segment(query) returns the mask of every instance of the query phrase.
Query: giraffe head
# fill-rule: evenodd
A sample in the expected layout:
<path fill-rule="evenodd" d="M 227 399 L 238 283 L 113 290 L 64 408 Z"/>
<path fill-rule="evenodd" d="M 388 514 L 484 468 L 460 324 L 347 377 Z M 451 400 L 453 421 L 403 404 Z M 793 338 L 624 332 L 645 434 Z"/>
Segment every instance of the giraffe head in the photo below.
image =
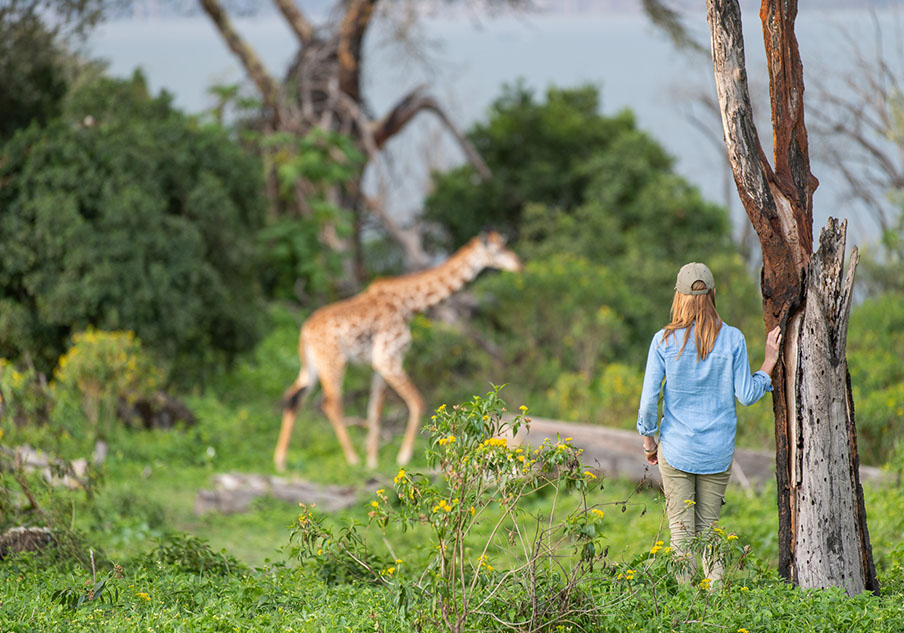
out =
<path fill-rule="evenodd" d="M 485 259 L 485 266 L 502 270 L 517 272 L 522 269 L 522 264 L 520 259 L 513 251 L 506 247 L 505 241 L 497 231 L 491 231 L 480 236 L 477 241 L 477 246 Z"/>

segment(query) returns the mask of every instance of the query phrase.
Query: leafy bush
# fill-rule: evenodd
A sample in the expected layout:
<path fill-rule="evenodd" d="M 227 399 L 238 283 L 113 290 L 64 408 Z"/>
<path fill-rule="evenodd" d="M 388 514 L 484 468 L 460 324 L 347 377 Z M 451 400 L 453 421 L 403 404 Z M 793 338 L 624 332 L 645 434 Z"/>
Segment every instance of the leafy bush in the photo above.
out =
<path fill-rule="evenodd" d="M 14 363 L 5 358 L 0 358 L 0 392 L 2 399 L 0 406 L 2 413 L 0 417 L 0 439 L 2 439 L 3 425 L 8 424 L 21 428 L 30 425 L 39 425 L 48 421 L 53 404 L 52 397 L 42 376 L 31 365 L 23 367 L 20 363 Z"/>
<path fill-rule="evenodd" d="M 637 411 L 643 380 L 642 369 L 615 362 L 602 367 L 598 376 L 592 378 L 583 374 L 566 372 L 559 375 L 555 383 L 548 393 L 549 408 L 558 411 L 566 420 L 591 422 L 615 428 L 623 428 L 632 430 L 636 427 Z"/>
<path fill-rule="evenodd" d="M 293 211 L 275 219 L 259 232 L 258 240 L 262 247 L 264 261 L 263 274 L 264 288 L 269 296 L 279 298 L 316 297 L 322 301 L 335 295 L 334 283 L 340 277 L 345 254 L 333 250 L 325 244 L 324 231 L 333 232 L 336 238 L 348 238 L 353 232 L 353 218 L 349 211 L 340 207 L 327 194 L 328 189 L 353 180 L 363 167 L 364 158 L 349 137 L 316 129 L 301 137 L 284 133 L 261 136 L 253 134 L 269 170 L 276 174 L 280 200 L 272 201 L 276 205 L 288 205 Z"/>
<path fill-rule="evenodd" d="M 293 555 L 329 577 L 347 579 L 355 568 L 357 575 L 398 588 L 401 605 L 412 610 L 417 620 L 437 629 L 456 631 L 473 630 L 476 621 L 493 620 L 492 605 L 524 601 L 529 617 L 545 626 L 569 619 L 586 599 L 580 584 L 602 553 L 602 509 L 588 507 L 583 493 L 596 477 L 584 468 L 569 438 L 533 448 L 508 445 L 507 439 L 528 423 L 525 406 L 515 416 L 506 416 L 506 407 L 495 389 L 484 398 L 476 397 L 460 405 L 439 407 L 428 428 L 432 435 L 427 461 L 442 474 L 442 481 L 436 484 L 429 476 L 400 470 L 394 479 L 395 495 L 379 489 L 369 511 L 370 523 L 385 531 L 390 522 L 404 528 L 420 527 L 429 535 L 424 572 L 418 573 L 399 559 L 385 561 L 367 548 L 367 542 L 351 524 L 335 535 L 310 508 L 304 507 L 293 530 Z M 523 509 L 526 501 L 543 495 L 564 496 L 568 490 L 579 493 L 575 508 L 564 518 L 554 516 L 556 507 L 547 515 L 527 516 Z M 473 536 L 482 521 L 492 525 L 489 536 Z"/>
<path fill-rule="evenodd" d="M 263 221 L 261 164 L 249 157 L 220 128 L 200 125 L 172 108 L 169 95 L 149 96 L 144 78 L 138 73 L 128 80 L 103 79 L 83 84 L 68 97 L 61 118 L 20 132 L 0 148 L 0 208 L 5 209 L 0 220 L 0 354 L 14 359 L 28 349 L 39 371 L 48 371 L 62 352 L 70 335 L 91 325 L 106 330 L 132 330 L 152 349 L 173 360 L 176 377 L 200 372 L 212 363 L 248 349 L 259 339 L 259 293 L 255 286 L 258 272 L 253 236 Z"/>
<path fill-rule="evenodd" d="M 171 566 L 181 571 L 200 576 L 210 575 L 223 576 L 243 570 L 244 566 L 233 557 L 224 551 L 216 552 L 204 540 L 186 534 L 174 533 L 169 535 L 158 544 L 156 548 L 146 555 L 145 564 L 155 567 L 162 565 Z"/>
<path fill-rule="evenodd" d="M 163 377 L 161 372 L 144 352 L 140 342 L 132 332 L 107 332 L 90 329 L 73 335 L 71 348 L 60 357 L 53 375 L 52 391 L 58 404 L 67 410 L 56 419 L 68 419 L 65 424 L 74 431 L 82 427 L 81 420 L 87 420 L 90 439 L 106 439 L 115 420 L 117 407 L 120 402 L 131 404 L 154 393 L 160 385 Z M 73 418 L 73 409 L 82 413 Z"/>
<path fill-rule="evenodd" d="M 868 463 L 882 464 L 895 452 L 897 439 L 904 429 L 904 368 L 900 360 L 904 357 L 904 294 L 889 293 L 868 299 L 853 310 L 850 321 L 848 339 L 848 360 L 852 386 L 858 435 L 858 450 L 862 460 Z"/>

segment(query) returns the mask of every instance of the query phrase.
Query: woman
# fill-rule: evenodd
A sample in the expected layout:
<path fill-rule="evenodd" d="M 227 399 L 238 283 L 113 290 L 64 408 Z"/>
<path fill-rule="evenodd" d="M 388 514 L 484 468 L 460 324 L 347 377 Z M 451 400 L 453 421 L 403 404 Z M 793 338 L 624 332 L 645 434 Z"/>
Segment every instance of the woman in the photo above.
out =
<path fill-rule="evenodd" d="M 693 262 L 682 267 L 678 274 L 669 324 L 654 336 L 649 350 L 639 411 L 637 427 L 643 438 L 644 455 L 650 464 L 659 465 L 666 499 L 672 550 L 687 560 L 691 574 L 695 567 L 695 556 L 688 554 L 687 547 L 691 540 L 718 521 L 725 491 L 730 475 L 737 421 L 734 397 L 746 406 L 755 403 L 768 391 L 772 391 L 771 374 L 778 358 L 780 331 L 778 326 L 767 335 L 765 358 L 760 370 L 751 375 L 744 336 L 739 330 L 722 322 L 715 305 L 715 287 L 712 272 L 704 264 Z M 716 562 L 710 570 L 704 556 L 704 574 L 714 582 L 721 578 L 721 567 Z M 660 390 L 664 393 L 659 445 L 654 438 L 658 424 L 657 412 Z"/>

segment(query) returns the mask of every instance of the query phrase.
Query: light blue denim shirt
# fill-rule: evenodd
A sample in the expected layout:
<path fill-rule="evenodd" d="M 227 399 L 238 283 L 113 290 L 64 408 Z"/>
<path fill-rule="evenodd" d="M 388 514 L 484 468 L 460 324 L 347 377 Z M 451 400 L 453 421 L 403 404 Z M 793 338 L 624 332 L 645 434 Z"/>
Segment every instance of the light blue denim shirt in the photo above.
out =
<path fill-rule="evenodd" d="M 744 405 L 753 404 L 772 388 L 770 376 L 760 370 L 751 375 L 744 336 L 738 329 L 723 323 L 711 353 L 702 361 L 698 361 L 693 326 L 683 353 L 677 356 L 684 339 L 684 329 L 676 330 L 667 342 L 663 343 L 663 329 L 656 333 L 649 349 L 639 410 L 637 428 L 641 435 L 652 436 L 657 432 L 659 393 L 663 391 L 663 415 L 660 431 L 662 454 L 671 466 L 696 475 L 724 472 L 732 462 L 737 421 L 734 397 Z"/>

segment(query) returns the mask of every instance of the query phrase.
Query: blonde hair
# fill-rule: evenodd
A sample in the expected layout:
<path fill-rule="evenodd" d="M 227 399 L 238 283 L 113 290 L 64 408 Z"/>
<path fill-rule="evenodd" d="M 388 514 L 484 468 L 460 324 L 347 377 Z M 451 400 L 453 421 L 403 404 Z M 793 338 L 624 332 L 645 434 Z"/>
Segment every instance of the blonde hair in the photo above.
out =
<path fill-rule="evenodd" d="M 713 290 L 701 295 L 684 294 L 676 290 L 670 314 L 671 321 L 664 329 L 663 342 L 668 342 L 669 337 L 673 337 L 676 330 L 685 328 L 684 339 L 678 357 L 682 354 L 688 341 L 690 333 L 690 327 L 696 323 L 695 332 L 695 340 L 698 361 L 703 361 L 712 350 L 721 328 L 722 321 L 715 307 L 715 298 Z M 692 285 L 693 290 L 705 290 L 705 284 L 701 281 L 697 281 Z"/>

